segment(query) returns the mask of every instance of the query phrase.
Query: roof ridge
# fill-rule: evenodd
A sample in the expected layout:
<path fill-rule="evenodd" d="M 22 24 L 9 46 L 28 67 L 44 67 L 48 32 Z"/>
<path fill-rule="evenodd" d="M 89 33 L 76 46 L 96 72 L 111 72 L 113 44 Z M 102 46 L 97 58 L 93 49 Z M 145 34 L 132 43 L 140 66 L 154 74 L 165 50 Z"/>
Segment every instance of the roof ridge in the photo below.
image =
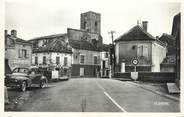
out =
<path fill-rule="evenodd" d="M 115 40 L 116 41 L 120 40 L 123 36 L 125 36 L 129 33 L 136 29 L 137 27 L 140 31 L 141 29 L 141 33 L 142 32 L 150 38 L 154 40 L 156 40 L 156 38 L 149 33 L 144 30 L 141 26 L 137 25 L 133 26 L 132 28 L 122 35 Z"/>
<path fill-rule="evenodd" d="M 40 39 L 47 38 L 51 38 L 59 36 L 64 36 L 68 34 L 66 33 L 57 33 L 59 34 L 54 34 L 43 36 L 36 37 L 28 40 L 28 41 Z"/>
<path fill-rule="evenodd" d="M 118 37 L 118 38 L 113 41 L 117 41 L 122 37 L 130 32 L 136 27 L 139 25 L 136 25 L 134 26 L 126 32 Z"/>
<path fill-rule="evenodd" d="M 156 40 L 156 38 L 146 31 L 141 27 L 138 25 L 138 26 L 145 34 L 151 38 Z"/>
<path fill-rule="evenodd" d="M 163 33 L 161 37 L 160 38 L 163 36 L 166 36 L 173 40 L 175 40 L 174 36 L 166 33 Z"/>

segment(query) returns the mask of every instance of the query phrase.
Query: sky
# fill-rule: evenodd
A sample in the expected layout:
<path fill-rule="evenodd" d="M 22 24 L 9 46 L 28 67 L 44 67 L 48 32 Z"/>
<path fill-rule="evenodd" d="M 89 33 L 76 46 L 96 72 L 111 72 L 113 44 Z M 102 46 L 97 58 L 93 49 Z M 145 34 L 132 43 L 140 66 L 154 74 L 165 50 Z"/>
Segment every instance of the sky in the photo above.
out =
<path fill-rule="evenodd" d="M 101 14 L 101 34 L 103 38 L 103 42 L 107 44 L 111 42 L 111 36 L 107 33 L 112 30 L 116 32 L 114 35 L 116 40 L 116 38 L 125 33 L 137 24 L 137 20 L 148 21 L 148 32 L 154 36 L 160 36 L 164 33 L 171 34 L 172 24 L 174 15 L 180 12 L 180 3 L 176 2 L 146 2 L 142 0 L 133 0 L 87 0 L 5 0 L 5 28 L 10 32 L 10 30 L 15 29 L 17 30 L 17 36 L 23 39 L 28 40 L 37 37 L 55 34 L 66 33 L 68 28 L 80 29 L 80 14 L 89 11 L 93 11 Z"/>

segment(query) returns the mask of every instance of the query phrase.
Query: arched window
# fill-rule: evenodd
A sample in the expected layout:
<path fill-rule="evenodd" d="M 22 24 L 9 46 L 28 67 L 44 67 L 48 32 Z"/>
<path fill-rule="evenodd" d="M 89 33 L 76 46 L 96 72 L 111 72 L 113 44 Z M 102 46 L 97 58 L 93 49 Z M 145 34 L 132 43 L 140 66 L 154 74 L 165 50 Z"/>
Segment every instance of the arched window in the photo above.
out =
<path fill-rule="evenodd" d="M 97 28 L 98 24 L 96 20 L 95 22 L 95 32 L 97 32 Z"/>
<path fill-rule="evenodd" d="M 87 27 L 87 22 L 85 20 L 84 25 L 84 29 L 88 28 Z"/>

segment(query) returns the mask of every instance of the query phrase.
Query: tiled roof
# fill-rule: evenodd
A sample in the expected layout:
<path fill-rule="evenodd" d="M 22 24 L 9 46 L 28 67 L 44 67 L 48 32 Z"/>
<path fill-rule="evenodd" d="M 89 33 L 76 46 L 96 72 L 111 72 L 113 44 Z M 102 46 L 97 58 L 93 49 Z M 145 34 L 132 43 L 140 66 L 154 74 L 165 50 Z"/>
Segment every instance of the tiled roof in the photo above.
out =
<path fill-rule="evenodd" d="M 161 40 L 162 42 L 167 44 L 168 52 L 167 54 L 171 55 L 176 53 L 176 42 L 175 38 L 171 35 L 165 34 L 165 33 L 159 38 L 160 42 Z"/>
<path fill-rule="evenodd" d="M 116 42 L 117 41 L 138 41 L 136 40 L 141 41 L 145 41 L 149 40 L 153 41 L 156 40 L 152 35 L 147 32 L 138 25 L 137 25 L 132 28 L 126 33 L 122 35 L 114 41 Z"/>
<path fill-rule="evenodd" d="M 104 44 L 102 46 L 102 51 L 109 51 L 110 45 Z"/>
<path fill-rule="evenodd" d="M 175 38 L 171 35 L 164 33 L 163 34 L 159 39 L 159 40 L 163 42 L 174 46 L 175 42 L 174 44 L 175 41 Z"/>
<path fill-rule="evenodd" d="M 32 44 L 30 42 L 17 37 L 14 37 L 10 35 L 7 35 L 6 38 L 9 38 L 15 41 L 16 42 L 17 42 L 28 44 Z"/>
<path fill-rule="evenodd" d="M 68 44 L 64 42 L 62 41 L 64 40 L 62 40 L 56 39 L 58 40 L 54 40 L 49 43 L 48 43 L 44 46 L 36 48 L 33 49 L 33 53 L 48 52 L 55 52 L 68 53 L 72 53 L 71 47 L 70 49 L 68 45 Z"/>
<path fill-rule="evenodd" d="M 69 40 L 69 44 L 72 48 L 85 50 L 96 51 L 101 51 L 91 43 L 87 41 L 83 40 Z"/>
<path fill-rule="evenodd" d="M 48 39 L 52 39 L 62 37 L 67 37 L 67 34 L 65 33 L 61 34 L 57 34 L 44 36 L 34 38 L 29 40 L 29 41 L 36 40 Z"/>
<path fill-rule="evenodd" d="M 34 47 L 33 49 L 33 53 L 48 52 L 55 52 L 68 53 L 72 53 L 71 47 L 70 49 L 67 42 L 65 42 L 65 40 L 67 37 L 67 35 L 65 34 L 54 34 L 56 35 L 52 35 L 40 37 L 29 40 L 31 43 L 32 41 L 34 46 L 34 43 L 38 43 L 35 41 L 39 40 L 43 40 L 47 39 L 45 40 L 49 39 L 49 41 L 48 42 L 43 45 L 45 46 L 38 47 L 32 46 Z"/>

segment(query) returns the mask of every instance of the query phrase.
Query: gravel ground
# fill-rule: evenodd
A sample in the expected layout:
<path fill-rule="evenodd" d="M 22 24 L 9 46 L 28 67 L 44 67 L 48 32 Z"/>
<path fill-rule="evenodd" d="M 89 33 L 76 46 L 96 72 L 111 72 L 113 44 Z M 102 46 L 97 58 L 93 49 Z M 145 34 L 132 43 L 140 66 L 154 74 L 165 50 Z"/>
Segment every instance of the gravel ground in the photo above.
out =
<path fill-rule="evenodd" d="M 26 88 L 28 89 L 24 92 L 21 92 L 20 90 L 13 88 L 7 88 L 8 90 L 8 95 L 9 103 L 7 104 L 5 104 L 4 109 L 4 111 L 21 111 L 19 110 L 22 105 L 30 98 L 28 97 L 31 97 L 35 91 L 40 90 L 41 90 L 41 89 L 37 87 L 33 87 L 31 88 Z M 52 82 L 50 83 L 49 83 L 48 87 L 52 87 L 56 85 L 56 84 L 60 82 Z"/>

